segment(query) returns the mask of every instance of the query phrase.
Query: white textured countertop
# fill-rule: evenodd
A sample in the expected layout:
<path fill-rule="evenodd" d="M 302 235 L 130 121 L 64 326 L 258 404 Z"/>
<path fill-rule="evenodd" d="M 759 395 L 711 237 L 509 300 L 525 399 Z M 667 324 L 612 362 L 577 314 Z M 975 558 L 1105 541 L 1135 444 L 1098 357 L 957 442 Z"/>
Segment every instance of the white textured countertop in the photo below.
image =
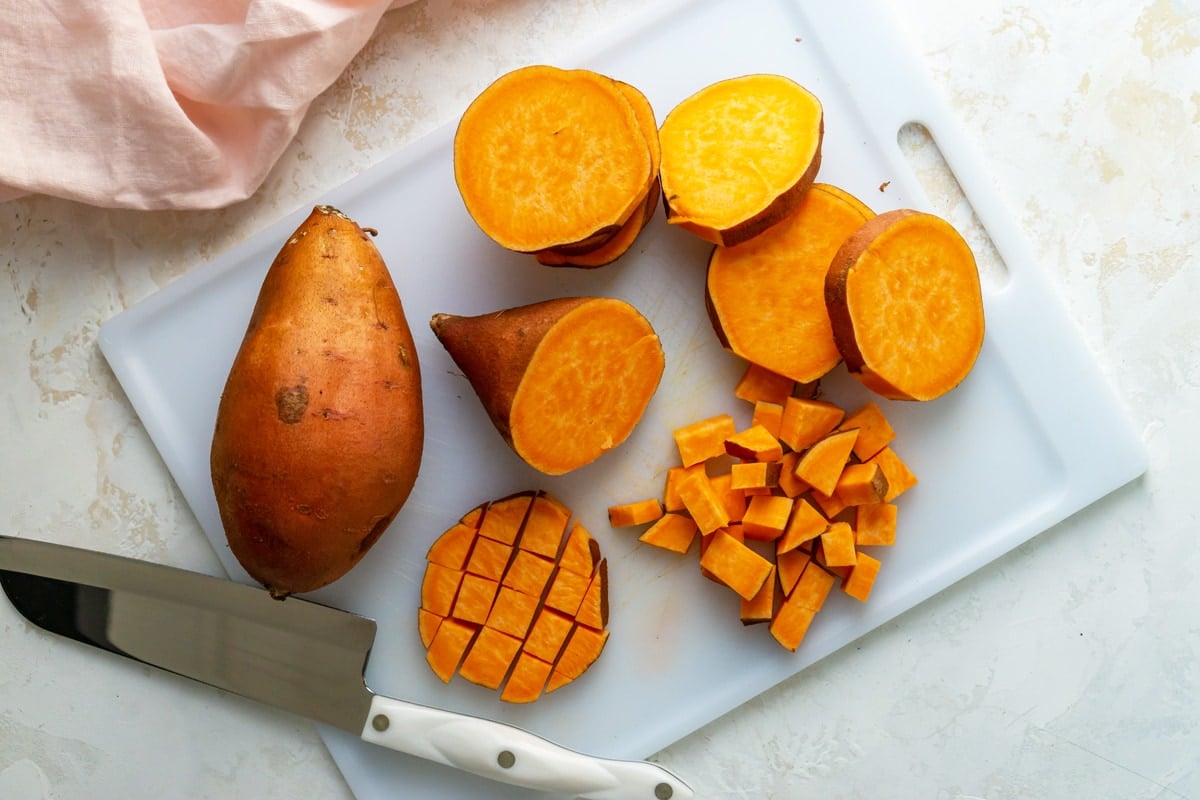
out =
<path fill-rule="evenodd" d="M 851 646 L 672 746 L 659 758 L 687 776 L 702 798 L 1106 798 L 1200 800 L 1200 520 L 1195 499 L 1200 470 L 1200 131 L 1200 4 L 1192 0 L 1101 0 L 1096 3 L 911 0 L 895 4 L 913 39 L 1100 365 L 1127 406 L 1150 454 L 1147 474 Z M 613 24 L 645 0 L 428 2 L 393 11 L 343 77 L 314 105 L 296 140 L 254 199 L 221 212 L 109 212 L 37 196 L 0 205 L 0 532 L 84 546 L 218 574 L 218 563 L 96 347 L 101 323 L 210 257 L 448 121 L 497 73 L 522 62 L 570 58 L 570 44 Z M 0 799 L 165 797 L 349 798 L 349 791 L 310 723 L 44 635 L 0 602 Z"/>

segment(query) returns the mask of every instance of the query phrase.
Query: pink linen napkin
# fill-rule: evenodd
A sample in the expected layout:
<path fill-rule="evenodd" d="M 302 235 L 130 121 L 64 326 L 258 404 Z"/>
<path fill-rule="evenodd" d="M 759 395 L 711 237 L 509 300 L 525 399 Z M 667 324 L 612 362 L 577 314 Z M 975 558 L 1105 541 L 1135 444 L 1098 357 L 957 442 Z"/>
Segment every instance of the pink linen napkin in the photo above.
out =
<path fill-rule="evenodd" d="M 220 208 L 253 195 L 294 135 L 312 100 L 334 81 L 371 36 L 384 12 L 410 0 L 0 0 L 6 31 L 0 35 L 0 202 L 36 192 L 99 206 L 146 209 Z"/>

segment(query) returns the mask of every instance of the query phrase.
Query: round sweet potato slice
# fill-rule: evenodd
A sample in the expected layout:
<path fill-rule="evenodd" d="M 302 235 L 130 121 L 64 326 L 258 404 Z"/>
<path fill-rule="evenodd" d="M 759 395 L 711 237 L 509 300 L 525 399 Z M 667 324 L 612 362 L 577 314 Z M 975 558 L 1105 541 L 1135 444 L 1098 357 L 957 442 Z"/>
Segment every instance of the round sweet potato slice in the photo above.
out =
<path fill-rule="evenodd" d="M 889 399 L 927 401 L 940 397 L 959 385 L 971 370 L 982 347 L 985 329 L 984 310 L 978 269 L 970 247 L 950 223 L 935 215 L 901 208 L 870 219 L 845 241 L 834 257 L 826 277 L 825 296 L 835 339 L 849 371 L 870 389 Z"/>
<path fill-rule="evenodd" d="M 753 74 L 719 81 L 686 98 L 668 113 L 659 131 L 662 150 L 661 180 L 668 220 L 715 244 L 730 246 L 749 240 L 789 214 L 813 182 L 820 165 L 823 134 L 823 108 L 817 97 L 794 81 L 781 75 Z"/>
<path fill-rule="evenodd" d="M 565 70 L 547 65 L 534 65 L 509 72 L 492 83 L 474 100 L 462 116 L 454 138 L 453 158 L 456 183 L 469 214 L 486 234 L 506 249 L 532 253 L 556 247 L 596 247 L 618 230 L 640 206 L 652 179 L 651 154 L 634 107 L 614 79 L 585 69 Z"/>
<path fill-rule="evenodd" d="M 835 342 L 824 295 L 825 279 L 829 264 L 843 242 L 874 214 L 863 202 L 836 186 L 814 183 L 794 212 L 755 238 L 733 247 L 715 247 L 709 262 L 706 286 L 706 302 L 715 331 L 724 347 L 745 360 L 797 382 L 806 384 L 822 377 L 842 360 Z"/>
<path fill-rule="evenodd" d="M 499 690 L 501 701 L 526 704 L 579 678 L 600 655 L 608 638 L 608 600 L 607 565 L 597 542 L 562 503 L 547 493 L 527 491 L 480 505 L 435 540 L 429 551 L 418 613 L 418 627 L 429 667 L 447 684 L 456 675 L 488 689 Z M 461 547 L 466 531 L 467 548 Z"/>

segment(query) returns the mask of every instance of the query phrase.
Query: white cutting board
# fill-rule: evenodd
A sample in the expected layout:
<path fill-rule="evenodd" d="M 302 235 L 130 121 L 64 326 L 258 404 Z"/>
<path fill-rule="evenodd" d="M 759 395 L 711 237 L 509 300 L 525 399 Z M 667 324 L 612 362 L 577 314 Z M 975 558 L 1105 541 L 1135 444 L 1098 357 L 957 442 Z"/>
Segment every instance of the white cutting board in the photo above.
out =
<path fill-rule="evenodd" d="M 368 685 L 382 693 L 514 723 L 578 749 L 615 757 L 644 758 L 880 625 L 1145 471 L 1142 447 L 969 149 L 881 1 L 802 4 L 793 0 L 720 0 L 654 5 L 645 16 L 561 66 L 589 66 L 641 87 L 662 117 L 679 100 L 712 81 L 750 72 L 786 73 L 812 89 L 825 102 L 826 136 L 820 179 L 846 188 L 877 209 L 929 206 L 897 145 L 896 133 L 909 120 L 929 127 L 1009 269 L 1006 284 L 985 288 L 988 334 L 976 370 L 956 392 L 928 405 L 882 403 L 899 435 L 894 446 L 920 477 L 920 485 L 900 499 L 899 543 L 887 552 L 875 592 L 865 606 L 835 593 L 796 654 L 779 649 L 762 627 L 742 628 L 733 595 L 699 576 L 695 561 L 636 545 L 636 534 L 607 527 L 608 505 L 658 495 L 673 452 L 671 429 L 713 413 L 733 412 L 745 423 L 749 408 L 730 394 L 743 365 L 720 349 L 703 309 L 702 286 L 708 246 L 656 217 L 627 258 L 592 272 L 541 268 L 531 258 L 505 253 L 480 233 L 465 212 L 453 182 L 449 126 L 321 199 L 380 232 L 376 240 L 393 272 L 414 332 L 425 382 L 426 454 L 414 493 L 389 532 L 354 572 L 313 597 L 377 619 L 380 634 L 367 671 Z M 540 488 L 561 497 L 598 538 L 611 565 L 612 635 L 604 655 L 580 681 L 527 707 L 504 706 L 492 693 L 458 679 L 445 687 L 427 669 L 415 626 L 424 553 L 435 536 L 477 503 L 519 490 Z M 480 313 L 555 296 L 584 294 L 621 296 L 646 313 L 662 338 L 667 359 L 665 378 L 640 427 L 622 447 L 569 477 L 547 478 L 527 469 L 504 445 L 426 324 L 434 312 Z M 248 580 L 225 545 L 209 480 L 208 452 L 218 398 L 266 268 L 288 235 L 311 209 L 311 204 L 113 319 L 101 330 L 101 348 L 231 577 Z M 340 731 L 321 730 L 334 757 L 361 800 L 532 796 L 369 746 Z M 825 385 L 830 397 L 850 406 L 868 397 L 839 367 Z"/>

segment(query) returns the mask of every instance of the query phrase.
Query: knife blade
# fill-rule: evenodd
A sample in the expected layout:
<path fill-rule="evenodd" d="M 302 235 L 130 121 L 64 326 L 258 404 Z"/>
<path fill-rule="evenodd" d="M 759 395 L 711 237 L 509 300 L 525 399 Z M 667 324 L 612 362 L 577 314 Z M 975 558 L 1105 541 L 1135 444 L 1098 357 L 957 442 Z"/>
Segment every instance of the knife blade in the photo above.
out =
<path fill-rule="evenodd" d="M 365 670 L 377 629 L 374 620 L 292 596 L 281 603 L 259 588 L 172 567 L 58 544 L 0 535 L 0 585 L 14 607 L 29 621 L 47 631 L 355 733 L 368 742 L 509 784 L 593 800 L 687 800 L 695 795 L 688 785 L 666 768 L 652 762 L 594 757 L 561 746 L 525 730 L 497 722 L 378 695 L 365 684 Z"/>

